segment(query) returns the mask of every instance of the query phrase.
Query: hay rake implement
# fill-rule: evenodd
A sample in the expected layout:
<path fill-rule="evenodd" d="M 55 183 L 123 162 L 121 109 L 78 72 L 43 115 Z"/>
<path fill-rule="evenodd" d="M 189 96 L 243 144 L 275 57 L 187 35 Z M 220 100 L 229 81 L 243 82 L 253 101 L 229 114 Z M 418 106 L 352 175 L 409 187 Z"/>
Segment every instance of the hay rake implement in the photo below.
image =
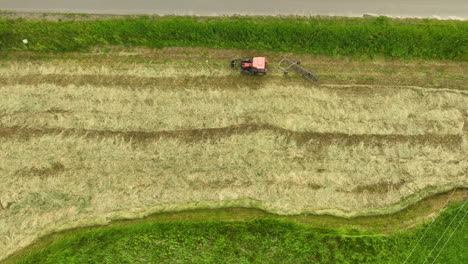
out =
<path fill-rule="evenodd" d="M 295 62 L 283 57 L 281 61 L 280 61 L 278 65 L 281 70 L 282 70 L 284 74 L 289 74 L 288 70 L 292 69 L 293 70 L 304 77 L 312 81 L 319 82 L 319 79 L 311 72 L 301 66 L 300 67 L 300 62 Z"/>

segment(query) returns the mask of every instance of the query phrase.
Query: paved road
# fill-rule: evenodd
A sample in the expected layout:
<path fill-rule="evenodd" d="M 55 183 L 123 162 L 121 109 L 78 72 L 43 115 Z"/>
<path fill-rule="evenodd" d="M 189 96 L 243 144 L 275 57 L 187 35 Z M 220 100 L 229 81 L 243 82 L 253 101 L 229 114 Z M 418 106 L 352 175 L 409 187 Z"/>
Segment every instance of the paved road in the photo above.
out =
<path fill-rule="evenodd" d="M 366 13 L 401 17 L 437 17 L 445 19 L 454 18 L 468 19 L 468 0 L 264 0 L 260 1 L 244 0 L 0 0 L 0 10 L 5 10 L 41 12 L 68 12 L 91 13 L 120 14 L 134 14 L 138 13 L 151 14 L 205 15 L 242 14 L 263 14 L 270 15 L 287 14 L 310 15 L 334 15 L 361 16 Z"/>

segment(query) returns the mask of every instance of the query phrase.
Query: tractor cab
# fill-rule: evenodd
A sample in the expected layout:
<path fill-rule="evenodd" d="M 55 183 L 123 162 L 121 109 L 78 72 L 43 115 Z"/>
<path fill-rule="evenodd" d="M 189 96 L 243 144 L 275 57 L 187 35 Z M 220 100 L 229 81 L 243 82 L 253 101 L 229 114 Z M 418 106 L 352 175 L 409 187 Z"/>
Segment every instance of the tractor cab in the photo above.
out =
<path fill-rule="evenodd" d="M 258 75 L 265 75 L 268 71 L 267 67 L 268 61 L 265 57 L 255 57 L 252 59 L 239 59 L 231 61 L 231 67 L 235 67 L 239 62 L 241 69 L 241 74 L 249 75 L 253 74 Z"/>
<path fill-rule="evenodd" d="M 266 67 L 267 63 L 267 59 L 264 57 L 254 57 L 253 59 L 252 66 L 255 70 L 257 72 L 265 72 L 266 74 L 267 70 Z"/>

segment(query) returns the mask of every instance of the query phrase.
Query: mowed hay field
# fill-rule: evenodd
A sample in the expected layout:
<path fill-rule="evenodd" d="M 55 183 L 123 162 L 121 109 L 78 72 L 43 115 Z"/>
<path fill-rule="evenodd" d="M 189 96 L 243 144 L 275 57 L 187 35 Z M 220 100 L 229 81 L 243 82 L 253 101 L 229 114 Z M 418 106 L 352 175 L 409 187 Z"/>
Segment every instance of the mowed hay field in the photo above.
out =
<path fill-rule="evenodd" d="M 315 213 L 347 217 L 395 212 L 427 196 L 459 187 L 468 187 L 468 63 L 439 61 L 360 60 L 298 55 L 292 56 L 321 77 L 321 85 L 315 85 L 294 75 L 282 76 L 275 63 L 285 54 L 266 53 L 271 63 L 272 73 L 264 77 L 240 76 L 238 70 L 229 69 L 229 61 L 234 58 L 258 55 L 252 51 L 216 50 L 201 48 L 167 48 L 158 50 L 142 49 L 108 49 L 76 54 L 7 53 L 0 62 L 0 259 L 31 243 L 39 236 L 67 228 L 105 223 L 113 219 L 141 217 L 155 212 L 199 208 L 214 208 L 238 206 L 255 207 L 279 214 Z"/>

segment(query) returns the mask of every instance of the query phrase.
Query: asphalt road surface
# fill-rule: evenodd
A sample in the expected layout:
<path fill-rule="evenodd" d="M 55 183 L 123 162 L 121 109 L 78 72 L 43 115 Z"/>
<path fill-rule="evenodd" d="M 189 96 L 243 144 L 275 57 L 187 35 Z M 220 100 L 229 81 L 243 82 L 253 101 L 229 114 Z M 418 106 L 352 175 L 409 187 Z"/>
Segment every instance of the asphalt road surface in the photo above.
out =
<path fill-rule="evenodd" d="M 290 14 L 303 15 L 326 15 L 361 16 L 365 14 L 382 15 L 401 17 L 432 17 L 446 19 L 468 19 L 468 0 L 345 0 L 266 0 L 262 1 L 242 0 L 0 0 L 0 10 L 7 10 L 25 12 L 66 12 L 108 14 L 159 14 L 164 15 L 168 14 L 185 15 L 231 15 L 235 14 L 254 15 L 286 15 Z"/>

